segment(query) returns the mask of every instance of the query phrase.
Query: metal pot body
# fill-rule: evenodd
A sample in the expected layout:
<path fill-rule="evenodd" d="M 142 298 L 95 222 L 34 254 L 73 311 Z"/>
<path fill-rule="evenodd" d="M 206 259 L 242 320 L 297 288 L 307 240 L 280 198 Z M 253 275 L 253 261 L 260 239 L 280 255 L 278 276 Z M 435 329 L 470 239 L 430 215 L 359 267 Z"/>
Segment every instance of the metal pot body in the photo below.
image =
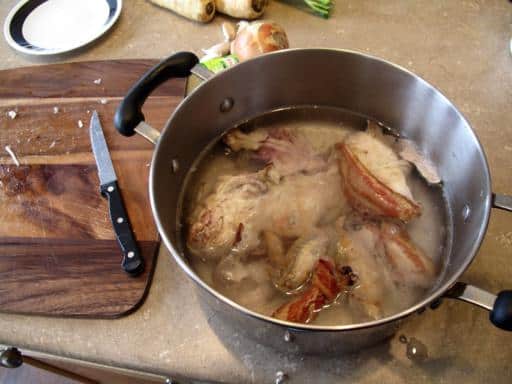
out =
<path fill-rule="evenodd" d="M 169 120 L 157 143 L 150 171 L 150 194 L 153 213 L 164 243 L 178 264 L 200 288 L 201 294 L 220 316 L 239 330 L 264 343 L 283 348 L 305 352 L 346 351 L 358 349 L 388 337 L 395 329 L 400 319 L 423 308 L 441 296 L 452 286 L 474 258 L 486 230 L 490 212 L 492 192 L 488 167 L 481 145 L 468 123 L 452 103 L 437 90 L 419 77 L 395 65 L 363 54 L 347 51 L 320 49 L 282 51 L 263 56 L 238 65 L 212 78 L 201 85 L 181 103 Z M 188 171 L 207 144 L 237 124 L 275 109 L 312 105 L 342 108 L 377 120 L 415 141 L 418 146 L 436 165 L 444 184 L 450 228 L 445 272 L 440 282 L 421 302 L 394 316 L 371 323 L 331 327 L 294 324 L 276 320 L 250 311 L 224 297 L 203 282 L 189 266 L 180 239 L 179 199 Z M 293 343 L 283 342 L 287 330 L 291 331 Z M 171 164 L 176 159 L 180 167 L 173 171 Z"/>
<path fill-rule="evenodd" d="M 304 329 L 300 327 L 279 324 L 249 315 L 242 315 L 239 309 L 218 298 L 205 290 L 198 287 L 197 291 L 202 301 L 207 304 L 209 308 L 215 312 L 215 316 L 209 318 L 209 325 L 224 343 L 229 346 L 231 342 L 230 338 L 238 333 L 243 335 L 256 342 L 273 348 L 283 353 L 320 354 L 334 354 L 355 352 L 384 341 L 394 335 L 403 320 L 396 320 L 364 328 L 340 330 L 318 329 Z"/>

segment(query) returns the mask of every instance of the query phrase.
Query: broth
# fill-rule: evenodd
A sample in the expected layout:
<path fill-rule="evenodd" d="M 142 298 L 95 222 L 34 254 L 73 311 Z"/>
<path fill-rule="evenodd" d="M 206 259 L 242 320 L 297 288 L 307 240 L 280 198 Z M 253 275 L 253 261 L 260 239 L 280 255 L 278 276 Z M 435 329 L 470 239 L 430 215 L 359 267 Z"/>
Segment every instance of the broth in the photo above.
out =
<path fill-rule="evenodd" d="M 378 288 L 365 286 L 368 282 L 362 268 L 356 268 L 340 256 L 340 233 L 348 233 L 355 247 L 362 246 L 365 230 L 371 238 L 382 219 L 369 218 L 354 211 L 343 194 L 339 169 L 335 162 L 334 144 L 344 141 L 346 137 L 365 128 L 367 119 L 338 109 L 310 107 L 296 109 L 276 111 L 241 124 L 238 128 L 241 132 L 298 132 L 306 142 L 305 148 L 313 149 L 312 161 L 306 163 L 307 155 L 284 160 L 274 153 L 274 163 L 281 162 L 277 179 L 269 171 L 263 184 L 252 176 L 264 172 L 269 163 L 259 158 L 255 159 L 255 151 L 244 149 L 237 151 L 231 150 L 223 140 L 216 141 L 199 159 L 188 178 L 183 197 L 182 219 L 185 239 L 198 220 L 204 220 L 205 207 L 212 204 L 236 215 L 246 209 L 252 216 L 238 226 L 235 244 L 227 248 L 220 241 L 213 246 L 199 251 L 186 242 L 186 253 L 191 266 L 206 283 L 225 296 L 251 310 L 270 316 L 280 307 L 304 294 L 311 284 L 311 271 L 305 282 L 292 289 L 283 289 L 282 282 L 283 270 L 289 270 L 290 263 L 276 274 L 270 255 L 270 242 L 256 228 L 283 233 L 277 236 L 286 255 L 293 254 L 294 243 L 299 253 L 307 246 L 309 240 L 304 240 L 305 247 L 300 247 L 299 239 L 311 239 L 311 234 L 327 239 L 321 255 L 351 267 L 355 281 L 353 285 L 343 288 L 334 300 L 325 301 L 310 322 L 317 325 L 338 325 L 359 323 L 395 314 L 418 302 L 435 284 L 442 273 L 447 241 L 445 207 L 442 190 L 439 186 L 429 186 L 416 171 L 407 172 L 406 179 L 414 200 L 421 203 L 422 214 L 403 225 L 407 241 L 419 249 L 436 267 L 436 276 L 420 286 L 400 283 L 391 272 L 383 273 L 381 269 L 389 269 L 388 260 L 369 251 L 379 264 L 372 259 L 368 273 L 389 281 L 389 292 L 384 284 L 378 289 L 387 293 L 379 295 L 378 316 L 362 292 Z M 267 221 L 286 204 L 301 206 L 302 212 L 314 212 L 307 217 L 288 217 L 283 230 Z M 383 135 L 378 138 L 391 148 L 396 148 L 396 139 L 390 135 Z M 313 164 L 317 153 L 327 165 L 318 172 Z M 374 240 L 375 244 L 379 254 L 387 254 L 387 247 Z M 228 215 L 220 217 L 221 226 L 227 227 Z M 256 207 L 253 202 L 260 198 L 260 193 L 266 200 Z M 218 225 L 218 217 L 208 218 L 210 225 Z M 238 189 L 230 196 L 230 188 L 247 188 L 240 194 Z M 223 183 L 236 185 L 224 188 L 220 193 L 219 186 Z M 211 198 L 225 192 L 224 200 Z M 305 168 L 294 172 L 300 163 Z M 253 236 L 247 232 L 255 229 Z"/>

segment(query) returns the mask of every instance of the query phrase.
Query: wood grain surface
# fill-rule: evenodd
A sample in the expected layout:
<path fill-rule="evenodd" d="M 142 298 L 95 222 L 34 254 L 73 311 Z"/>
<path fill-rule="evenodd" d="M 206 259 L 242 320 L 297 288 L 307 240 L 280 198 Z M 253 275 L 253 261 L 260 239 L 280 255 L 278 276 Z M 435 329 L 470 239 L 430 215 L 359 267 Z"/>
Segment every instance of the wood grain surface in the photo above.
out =
<path fill-rule="evenodd" d="M 148 177 L 153 146 L 137 135 L 128 139 L 115 132 L 112 121 L 115 110 L 119 102 L 136 80 L 156 62 L 151 60 L 122 60 L 48 65 L 0 71 L 0 312 L 82 317 L 117 317 L 131 312 L 140 305 L 149 287 L 159 243 L 149 204 Z M 89 123 L 93 110 L 98 111 L 109 147 L 125 204 L 135 235 L 145 260 L 146 270 L 140 277 L 132 278 L 120 268 L 121 254 L 109 219 L 107 201 L 99 194 L 99 181 L 89 139 Z M 184 95 L 185 80 L 170 80 L 160 87 L 143 107 L 150 124 L 158 128 L 162 127 Z M 20 163 L 18 167 L 6 150 L 10 146 Z"/>

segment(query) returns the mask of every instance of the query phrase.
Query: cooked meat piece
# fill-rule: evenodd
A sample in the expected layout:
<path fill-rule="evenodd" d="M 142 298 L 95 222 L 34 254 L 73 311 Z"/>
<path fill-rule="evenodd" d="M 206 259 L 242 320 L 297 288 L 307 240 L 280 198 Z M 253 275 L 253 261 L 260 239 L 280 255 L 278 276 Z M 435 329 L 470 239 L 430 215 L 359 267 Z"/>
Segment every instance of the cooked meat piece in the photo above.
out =
<path fill-rule="evenodd" d="M 380 242 L 380 234 L 378 226 L 373 224 L 364 224 L 357 230 L 345 230 L 341 232 L 338 246 L 338 258 L 337 262 L 344 265 L 349 265 L 357 276 L 357 280 L 354 287 L 350 292 L 350 297 L 360 303 L 360 305 L 370 318 L 375 319 L 382 317 L 384 313 L 384 305 L 388 296 L 392 296 L 396 294 L 396 287 L 391 278 L 387 266 L 382 259 L 382 246 Z"/>
<path fill-rule="evenodd" d="M 392 277 L 397 284 L 427 288 L 432 284 L 436 275 L 436 267 L 433 261 L 416 246 L 412 242 L 407 233 L 403 228 L 395 224 L 384 222 L 381 226 L 381 235 L 385 250 L 386 257 L 392 268 Z"/>
<path fill-rule="evenodd" d="M 235 176 L 228 176 L 221 178 L 215 192 L 206 198 L 204 202 L 196 207 L 189 220 L 189 226 L 187 240 L 187 244 L 190 250 L 204 258 L 217 259 L 222 256 L 228 254 L 235 245 L 242 250 L 256 248 L 259 242 L 258 236 L 259 232 L 253 230 L 254 221 L 262 201 L 268 193 L 268 185 L 260 172 Z"/>
<path fill-rule="evenodd" d="M 316 153 L 307 139 L 301 135 L 300 131 L 283 128 L 277 128 L 269 130 L 257 129 L 249 133 L 245 133 L 237 129 L 230 131 L 223 139 L 229 147 L 236 152 L 243 149 L 253 151 L 256 158 L 272 166 L 275 172 L 280 176 L 288 176 L 299 172 L 308 173 L 312 173 L 317 172 L 326 168 L 327 164 L 326 160 Z"/>
<path fill-rule="evenodd" d="M 329 238 L 325 233 L 319 232 L 308 236 L 297 239 L 290 248 L 287 253 L 287 258 L 289 264 L 276 285 L 282 290 L 286 292 L 292 291 L 297 289 L 307 282 L 313 271 L 318 259 L 327 257 L 329 245 Z"/>
<path fill-rule="evenodd" d="M 335 267 L 333 262 L 325 259 L 318 260 L 314 269 L 310 287 L 297 297 L 277 309 L 272 316 L 278 319 L 300 323 L 308 323 L 314 319 L 317 313 L 336 299 L 343 289 L 350 285 L 352 281 L 349 275 L 342 275 Z"/>
<path fill-rule="evenodd" d="M 340 216 L 344 206 L 341 189 L 341 183 L 336 164 L 332 163 L 327 170 L 310 175 L 298 174 L 284 178 L 278 185 L 268 182 L 264 172 L 260 172 L 235 176 L 227 176 L 221 179 L 214 192 L 198 205 L 187 220 L 189 224 L 187 242 L 189 249 L 194 253 L 204 258 L 216 259 L 227 254 L 235 245 L 239 252 L 246 253 L 252 251 L 260 245 L 260 235 L 263 230 L 269 230 L 280 236 L 293 238 L 303 236 L 315 231 L 316 226 Z"/>
<path fill-rule="evenodd" d="M 335 145 L 339 155 L 339 166 L 342 177 L 343 189 L 349 203 L 358 211 L 365 215 L 372 217 L 396 218 L 403 221 L 407 221 L 421 214 L 421 207 L 413 198 L 407 183 L 403 167 L 405 163 L 400 160 L 394 152 L 383 143 L 365 132 L 359 132 L 349 136 L 343 143 Z"/>

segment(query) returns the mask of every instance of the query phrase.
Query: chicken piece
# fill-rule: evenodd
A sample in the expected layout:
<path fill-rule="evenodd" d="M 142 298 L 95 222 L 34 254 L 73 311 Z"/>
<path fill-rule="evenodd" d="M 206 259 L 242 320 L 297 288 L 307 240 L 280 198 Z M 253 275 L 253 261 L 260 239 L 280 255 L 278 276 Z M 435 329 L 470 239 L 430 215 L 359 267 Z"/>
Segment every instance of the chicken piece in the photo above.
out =
<path fill-rule="evenodd" d="M 325 169 L 327 165 L 326 160 L 316 153 L 308 141 L 298 130 L 294 130 L 283 128 L 276 128 L 272 129 L 257 129 L 249 133 L 245 133 L 237 129 L 231 131 L 225 136 L 224 140 L 229 147 L 236 152 L 244 149 L 246 150 L 255 151 L 255 157 L 260 160 L 273 167 L 274 171 L 281 177 L 291 175 L 299 172 L 308 173 L 313 173 Z"/>
<path fill-rule="evenodd" d="M 340 235 L 338 246 L 338 256 L 337 263 L 343 265 L 350 265 L 351 269 L 357 276 L 357 281 L 354 287 L 350 292 L 350 297 L 358 302 L 364 311 L 370 318 L 375 319 L 381 318 L 385 312 L 386 299 L 393 296 L 396 291 L 396 287 L 383 260 L 381 259 L 382 247 L 380 243 L 380 235 L 378 226 L 373 224 L 367 224 L 356 230 L 343 230 Z"/>
<path fill-rule="evenodd" d="M 223 140 L 233 151 L 238 152 L 242 150 L 247 150 L 256 151 L 260 149 L 269 137 L 269 133 L 265 130 L 261 129 L 257 129 L 252 131 L 248 133 L 245 133 L 239 129 L 233 129 L 224 136 Z"/>
<path fill-rule="evenodd" d="M 333 161 L 326 170 L 309 175 L 298 174 L 285 178 L 277 185 L 272 185 L 266 200 L 266 227 L 282 237 L 291 238 L 305 236 L 315 232 L 317 227 L 333 221 L 342 214 L 346 206 L 341 187 L 341 178 L 336 165 Z"/>
<path fill-rule="evenodd" d="M 434 262 L 417 247 L 413 244 L 406 231 L 397 225 L 384 222 L 381 226 L 381 236 L 384 245 L 386 257 L 392 268 L 392 278 L 398 284 L 402 284 L 415 287 L 427 288 L 431 286 L 435 278 L 437 271 Z"/>
<path fill-rule="evenodd" d="M 281 278 L 277 281 L 276 286 L 285 292 L 289 292 L 299 289 L 307 283 L 319 259 L 327 257 L 329 245 L 329 237 L 324 233 L 320 232 L 315 234 L 297 239 L 289 249 L 286 257 L 289 262 L 289 264 L 282 274 Z"/>
<path fill-rule="evenodd" d="M 286 254 L 282 240 L 275 233 L 271 231 L 265 230 L 263 233 L 263 238 L 265 242 L 267 254 L 268 259 L 271 265 L 277 269 L 284 269 L 288 264 L 287 254 Z"/>
<path fill-rule="evenodd" d="M 272 315 L 275 318 L 287 321 L 301 323 L 309 323 L 315 318 L 317 313 L 335 300 L 345 287 L 349 286 L 353 282 L 348 274 L 344 275 L 337 271 L 332 261 L 324 259 L 319 259 L 315 266 L 311 283 L 311 286 L 298 297 L 283 305 L 276 310 Z"/>
<path fill-rule="evenodd" d="M 338 196 L 342 195 L 340 177 L 335 163 L 332 163 L 327 170 L 310 175 L 296 174 L 285 179 L 277 185 L 269 183 L 263 171 L 255 173 L 236 176 L 228 176 L 221 179 L 215 191 L 199 204 L 188 218 L 189 225 L 187 243 L 190 251 L 204 258 L 216 259 L 227 254 L 235 247 L 241 253 L 251 252 L 260 245 L 260 235 L 263 230 L 270 230 L 280 237 L 294 238 L 307 235 L 315 231 L 316 226 L 336 219 L 343 211 L 344 201 Z"/>
<path fill-rule="evenodd" d="M 339 167 L 342 175 L 344 192 L 349 202 L 356 210 L 365 215 L 373 217 L 381 217 L 396 218 L 403 221 L 407 221 L 421 214 L 421 207 L 413 198 L 410 190 L 406 182 L 406 176 L 403 169 L 404 165 L 408 167 L 408 163 L 401 161 L 393 151 L 383 143 L 366 132 L 359 132 L 349 136 L 344 142 L 335 145 L 339 155 Z"/>
<path fill-rule="evenodd" d="M 208 196 L 203 203 L 198 205 L 188 219 L 189 225 L 187 244 L 191 252 L 199 255 L 203 258 L 216 259 L 227 254 L 236 246 L 240 250 L 250 250 L 256 248 L 259 242 L 258 233 L 252 230 L 252 223 L 250 219 L 255 217 L 261 203 L 268 191 L 268 186 L 263 175 L 259 172 L 234 176 L 226 176 L 221 179 L 214 193 Z"/>

